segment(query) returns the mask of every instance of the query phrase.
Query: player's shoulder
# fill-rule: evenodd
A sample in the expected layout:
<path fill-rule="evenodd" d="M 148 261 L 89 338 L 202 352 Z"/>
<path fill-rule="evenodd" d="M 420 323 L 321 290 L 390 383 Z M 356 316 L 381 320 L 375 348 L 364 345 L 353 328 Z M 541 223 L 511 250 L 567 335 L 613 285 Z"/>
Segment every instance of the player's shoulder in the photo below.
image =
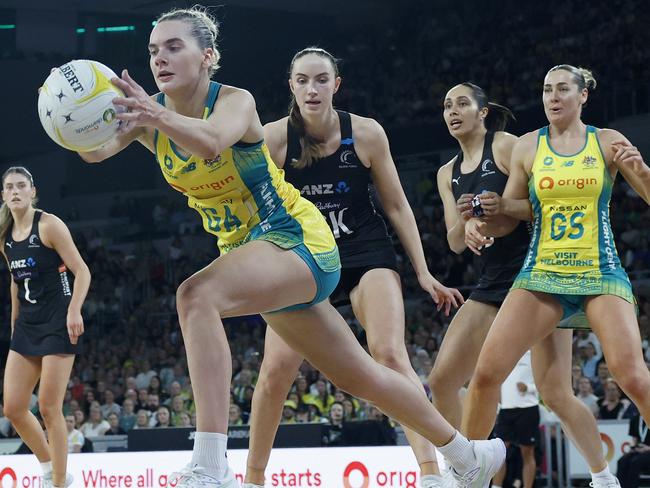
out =
<path fill-rule="evenodd" d="M 455 155 L 454 157 L 450 159 L 447 163 L 443 164 L 438 170 L 437 174 L 439 179 L 443 177 L 445 181 L 450 181 L 453 171 L 454 164 L 455 164 L 459 155 Z"/>
<path fill-rule="evenodd" d="M 355 140 L 355 144 L 361 143 L 362 144 L 373 144 L 382 138 L 386 138 L 386 134 L 380 123 L 373 118 L 365 117 L 350 113 L 353 136 Z"/>
<path fill-rule="evenodd" d="M 265 139 L 268 139 L 269 137 L 278 138 L 283 136 L 286 138 L 289 117 L 286 116 L 282 118 L 275 121 L 269 122 L 264 125 L 264 129 Z"/>
<path fill-rule="evenodd" d="M 501 149 L 510 148 L 518 141 L 518 137 L 512 134 L 505 131 L 498 131 L 495 132 L 493 144 L 495 148 Z"/>
<path fill-rule="evenodd" d="M 525 150 L 536 149 L 540 135 L 541 128 L 535 130 L 531 131 L 524 134 L 517 139 L 515 146 L 521 150 Z"/>

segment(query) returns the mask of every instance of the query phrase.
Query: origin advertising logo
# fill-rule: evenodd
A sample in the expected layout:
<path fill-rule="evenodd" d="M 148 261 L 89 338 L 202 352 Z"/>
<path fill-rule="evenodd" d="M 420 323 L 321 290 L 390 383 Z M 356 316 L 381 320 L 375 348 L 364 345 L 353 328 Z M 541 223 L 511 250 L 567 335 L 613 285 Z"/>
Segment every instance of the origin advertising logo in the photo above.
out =
<path fill-rule="evenodd" d="M 353 461 L 347 465 L 343 473 L 343 488 L 367 488 L 371 487 L 392 488 L 417 488 L 417 472 L 415 471 L 398 469 L 393 471 L 380 469 L 375 472 L 371 473 L 364 463 L 357 461 Z"/>
<path fill-rule="evenodd" d="M 364 464 L 358 461 L 354 461 L 349 464 L 346 468 L 343 475 L 343 484 L 344 488 L 369 488 L 369 474 L 368 470 Z M 362 477 L 362 483 L 353 485 L 350 480 L 351 474 L 358 472 L 360 473 Z M 352 477 L 354 478 L 358 478 L 358 474 Z"/>
<path fill-rule="evenodd" d="M 18 483 L 16 474 L 15 474 L 14 470 L 6 466 L 0 473 L 0 487 L 5 488 L 5 487 L 12 488 L 17 488 Z"/>

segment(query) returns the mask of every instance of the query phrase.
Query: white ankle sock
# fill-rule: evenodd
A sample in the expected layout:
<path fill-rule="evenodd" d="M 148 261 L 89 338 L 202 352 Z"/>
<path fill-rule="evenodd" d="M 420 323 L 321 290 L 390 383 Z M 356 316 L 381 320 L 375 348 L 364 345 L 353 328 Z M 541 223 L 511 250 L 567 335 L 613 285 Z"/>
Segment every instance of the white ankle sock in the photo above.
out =
<path fill-rule="evenodd" d="M 52 472 L 52 462 L 50 461 L 46 462 L 44 462 L 40 463 L 42 470 L 43 474 L 48 474 Z"/>
<path fill-rule="evenodd" d="M 458 474 L 463 474 L 476 466 L 477 462 L 473 451 L 471 442 L 463 436 L 460 432 L 456 431 L 455 435 L 449 443 L 443 446 L 437 446 L 437 448 L 443 455 L 449 463 L 455 470 Z"/>
<path fill-rule="evenodd" d="M 218 478 L 224 477 L 228 468 L 228 464 L 226 455 L 227 443 L 227 435 L 219 433 L 203 432 L 196 432 L 195 434 L 193 454 L 191 463 L 194 465 L 199 465 Z"/>
<path fill-rule="evenodd" d="M 612 473 L 610 471 L 609 466 L 606 466 L 602 471 L 595 473 L 590 473 L 592 477 L 592 479 L 608 479 L 612 477 Z"/>

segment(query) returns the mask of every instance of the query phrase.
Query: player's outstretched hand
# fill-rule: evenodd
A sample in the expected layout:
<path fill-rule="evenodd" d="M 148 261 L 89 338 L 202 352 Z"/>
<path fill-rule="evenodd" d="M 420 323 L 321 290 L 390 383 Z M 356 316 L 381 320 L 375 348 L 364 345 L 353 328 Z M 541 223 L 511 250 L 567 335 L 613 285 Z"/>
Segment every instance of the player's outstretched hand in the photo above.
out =
<path fill-rule="evenodd" d="M 456 288 L 449 288 L 445 286 L 437 280 L 429 273 L 418 278 L 419 283 L 423 290 L 430 294 L 434 302 L 438 311 L 443 310 L 447 317 L 451 311 L 451 307 L 457 308 L 464 303 L 464 299 L 461 293 Z"/>
<path fill-rule="evenodd" d="M 122 121 L 120 131 L 124 133 L 128 132 L 138 126 L 153 126 L 156 121 L 164 110 L 164 107 L 151 98 L 141 86 L 131 78 L 127 70 L 123 70 L 121 78 L 113 78 L 111 82 L 125 93 L 126 97 L 118 97 L 113 100 L 114 106 L 123 107 L 125 111 L 118 113 L 117 118 Z"/>

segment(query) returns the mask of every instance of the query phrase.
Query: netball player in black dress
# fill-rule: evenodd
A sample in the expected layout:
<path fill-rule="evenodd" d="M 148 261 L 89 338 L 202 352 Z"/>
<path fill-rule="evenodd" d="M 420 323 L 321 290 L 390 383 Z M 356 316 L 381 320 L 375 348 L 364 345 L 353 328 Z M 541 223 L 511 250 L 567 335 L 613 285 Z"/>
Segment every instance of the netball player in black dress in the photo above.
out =
<path fill-rule="evenodd" d="M 11 167 L 2 176 L 2 192 L 3 202 L 0 212 L 0 245 L 12 276 L 10 291 L 12 339 L 4 376 L 4 412 L 22 439 L 37 457 L 43 468 L 42 487 L 47 488 L 63 488 L 72 482 L 71 476 L 66 476 L 67 450 L 67 431 L 62 411 L 63 400 L 78 345 L 78 340 L 84 329 L 81 308 L 90 284 L 90 271 L 78 252 L 67 227 L 58 217 L 34 208 L 36 192 L 31 174 L 24 167 Z M 47 430 L 47 440 L 38 420 L 28 409 L 31 396 L 37 383 L 39 410 Z M 68 270 L 75 276 L 74 287 L 70 280 Z"/>
<path fill-rule="evenodd" d="M 274 162 L 285 171 L 285 178 L 321 210 L 335 235 L 342 263 L 341 281 L 333 297 L 341 290 L 348 294 L 355 315 L 366 331 L 369 350 L 375 360 L 405 375 L 422 388 L 421 382 L 411 366 L 404 342 L 404 307 L 395 253 L 383 219 L 376 212 L 369 194 L 369 183 L 374 183 L 386 213 L 411 261 L 421 286 L 446 313 L 462 301 L 459 291 L 443 287 L 428 271 L 414 216 L 401 186 L 384 131 L 376 121 L 333 109 L 332 97 L 340 85 L 336 61 L 328 52 L 317 48 L 306 48 L 295 55 L 290 68 L 290 86 L 294 96 L 290 116 L 265 126 L 265 138 Z M 264 476 L 284 401 L 303 358 L 286 345 L 272 330 L 267 328 L 264 359 L 253 399 L 250 446 L 245 488 L 263 486 Z M 434 448 L 427 440 L 407 429 L 407 435 L 421 469 L 423 487 L 436 486 L 439 482 Z"/>

